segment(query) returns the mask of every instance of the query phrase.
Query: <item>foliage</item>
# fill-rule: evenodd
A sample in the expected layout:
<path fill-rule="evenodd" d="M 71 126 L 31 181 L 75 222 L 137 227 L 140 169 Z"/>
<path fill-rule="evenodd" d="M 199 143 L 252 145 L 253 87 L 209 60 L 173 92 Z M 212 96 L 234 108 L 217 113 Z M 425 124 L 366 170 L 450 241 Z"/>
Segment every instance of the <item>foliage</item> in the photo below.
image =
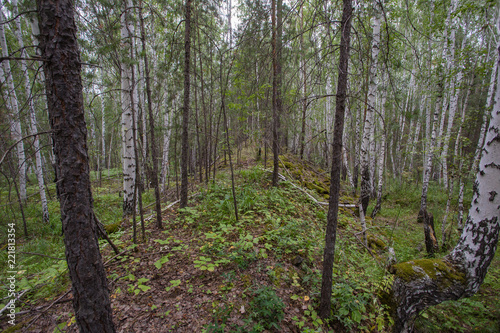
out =
<path fill-rule="evenodd" d="M 275 290 L 268 286 L 255 289 L 252 293 L 253 297 L 249 304 L 250 316 L 256 323 L 259 328 L 268 329 L 279 329 L 279 323 L 284 317 L 284 311 L 285 306 L 282 300 L 277 295 Z M 255 326 L 253 330 L 256 330 Z"/>

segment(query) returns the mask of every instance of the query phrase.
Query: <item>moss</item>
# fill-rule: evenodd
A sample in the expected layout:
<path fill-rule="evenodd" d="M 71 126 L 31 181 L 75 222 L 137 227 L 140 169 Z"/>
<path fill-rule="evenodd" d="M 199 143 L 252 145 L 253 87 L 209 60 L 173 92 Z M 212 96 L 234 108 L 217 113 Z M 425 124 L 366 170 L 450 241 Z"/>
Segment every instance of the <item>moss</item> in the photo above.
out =
<path fill-rule="evenodd" d="M 387 245 L 380 239 L 372 235 L 367 235 L 367 238 L 368 246 L 375 250 L 385 250 L 387 247 Z"/>
<path fill-rule="evenodd" d="M 250 276 L 251 275 L 246 274 L 241 276 L 241 281 L 243 282 L 243 286 L 245 289 L 250 287 L 252 284 L 252 280 Z"/>
<path fill-rule="evenodd" d="M 394 274 L 405 281 L 410 282 L 419 279 L 426 278 L 426 277 L 436 281 L 441 288 L 441 289 L 445 289 L 450 286 L 457 283 L 463 284 L 467 281 L 464 272 L 459 271 L 450 264 L 442 259 L 420 259 L 418 260 L 410 261 L 398 264 L 393 266 Z"/>
<path fill-rule="evenodd" d="M 305 185 L 308 189 L 316 191 L 317 193 L 322 195 L 323 194 L 329 194 L 328 190 L 319 186 L 312 182 L 305 182 Z"/>
<path fill-rule="evenodd" d="M 118 222 L 114 223 L 105 225 L 105 229 L 108 234 L 111 234 L 117 231 L 120 227 L 120 222 Z"/>

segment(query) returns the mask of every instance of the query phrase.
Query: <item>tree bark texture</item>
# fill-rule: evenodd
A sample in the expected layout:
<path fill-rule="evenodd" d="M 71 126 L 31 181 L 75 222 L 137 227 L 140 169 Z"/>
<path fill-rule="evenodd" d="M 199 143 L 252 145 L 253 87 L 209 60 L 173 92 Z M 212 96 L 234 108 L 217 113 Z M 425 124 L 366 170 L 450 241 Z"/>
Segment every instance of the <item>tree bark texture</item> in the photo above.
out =
<path fill-rule="evenodd" d="M 350 45 L 350 36 L 352 12 L 353 10 L 351 0 L 343 0 L 343 11 L 341 23 L 341 38 L 339 60 L 339 72 L 336 99 L 336 105 L 332 157 L 331 183 L 330 188 L 329 209 L 328 211 L 323 264 L 321 295 L 319 310 L 320 317 L 326 318 L 330 315 L 334 256 L 338 218 L 338 209 L 340 189 L 340 182 L 342 163 L 342 146 L 343 128 L 347 90 L 349 49 Z"/>
<path fill-rule="evenodd" d="M 122 157 L 123 179 L 123 211 L 124 215 L 128 215 L 132 214 L 134 203 L 134 192 L 137 162 L 134 151 L 134 142 L 136 138 L 133 133 L 134 121 L 134 105 L 132 102 L 132 69 L 126 60 L 130 53 L 132 41 L 130 35 L 131 28 L 133 31 L 133 25 L 129 19 L 130 9 L 128 5 L 128 1 L 124 1 L 125 5 L 125 10 L 122 14 L 121 19 L 121 44 L 125 49 L 125 55 L 123 60 L 120 65 L 121 69 L 121 102 L 122 114 L 121 118 L 122 122 Z"/>
<path fill-rule="evenodd" d="M 361 147 L 361 194 L 360 198 L 365 216 L 369 202 L 372 189 L 370 166 L 370 143 L 374 141 L 370 139 L 373 135 L 372 131 L 374 126 L 375 102 L 375 96 L 377 88 L 377 71 L 380 36 L 380 10 L 377 3 L 375 1 L 374 4 L 375 14 L 373 18 L 373 37 L 371 47 L 371 62 L 369 76 L 369 85 L 367 103 L 366 119 L 364 123 L 363 136 Z"/>
<path fill-rule="evenodd" d="M 458 243 L 451 253 L 441 259 L 428 259 L 416 260 L 398 264 L 392 267 L 395 275 L 390 304 L 393 304 L 393 314 L 395 318 L 395 324 L 394 331 L 399 332 L 413 332 L 413 324 L 416 314 L 430 306 L 449 300 L 454 300 L 464 297 L 469 297 L 476 293 L 484 280 L 487 270 L 496 251 L 500 227 L 500 196 L 498 192 L 500 188 L 500 77 L 497 73 L 496 102 L 492 111 L 491 118 L 487 131 L 480 161 L 479 168 L 473 188 L 474 193 L 468 216 Z M 499 44 L 497 61 L 500 62 L 500 46 Z M 498 23 L 500 29 L 500 16 Z"/>
<path fill-rule="evenodd" d="M 190 107 L 190 62 L 191 40 L 191 0 L 186 0 L 185 7 L 185 38 L 184 43 L 185 47 L 184 70 L 184 100 L 182 118 L 182 132 L 181 155 L 181 180 L 180 203 L 180 207 L 183 208 L 187 206 L 188 198 L 188 180 L 189 140 L 188 128 Z"/>
<path fill-rule="evenodd" d="M 66 258 L 72 283 L 73 303 L 77 322 L 80 332 L 114 332 L 108 287 L 104 268 L 99 250 L 96 226 L 93 217 L 93 208 L 89 172 L 89 160 L 86 141 L 87 135 L 84 113 L 81 77 L 81 64 L 77 42 L 73 3 L 68 0 L 37 0 L 40 30 L 40 44 L 41 54 L 44 59 L 44 67 L 49 117 L 52 130 L 58 180 L 57 185 L 61 207 L 61 217 L 64 236 Z"/>

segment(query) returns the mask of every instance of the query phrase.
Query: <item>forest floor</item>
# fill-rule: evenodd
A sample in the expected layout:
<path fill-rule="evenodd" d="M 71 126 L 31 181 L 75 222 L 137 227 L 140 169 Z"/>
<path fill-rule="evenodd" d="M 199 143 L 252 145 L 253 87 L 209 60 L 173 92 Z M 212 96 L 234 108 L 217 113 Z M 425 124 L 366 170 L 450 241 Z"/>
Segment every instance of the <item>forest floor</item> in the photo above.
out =
<path fill-rule="evenodd" d="M 117 256 L 103 239 L 100 243 L 108 277 L 114 319 L 118 332 L 390 332 L 392 320 L 376 295 L 391 285 L 391 275 L 386 272 L 389 245 L 394 248 L 398 262 L 425 257 L 422 226 L 417 221 L 420 186 L 408 178 L 387 185 L 382 210 L 374 219 L 367 217 L 369 250 L 362 244 L 359 218 L 355 210 L 346 207 L 340 210 L 334 269 L 333 316 L 330 323 L 323 323 L 316 315 L 321 281 L 321 267 L 327 207 L 318 203 L 327 201 L 329 185 L 328 172 L 288 155 L 281 158 L 282 173 L 287 179 L 276 188 L 272 187 L 270 173 L 262 167 L 264 163 L 249 159 L 239 164 L 235 176 L 239 220 L 235 218 L 229 170 L 221 165 L 214 183 L 196 184 L 188 207 L 183 209 L 163 203 L 163 230 L 157 229 L 152 212 L 145 213 L 145 242 L 138 220 L 137 225 L 138 244 L 133 244 L 132 222 L 121 218 L 120 178 L 115 174 L 100 182 L 96 180 L 93 188 L 96 213 L 111 232 L 111 239 L 121 250 Z M 20 300 L 15 326 L 9 325 L 4 313 L 0 320 L 0 328 L 5 332 L 77 332 L 66 261 L 39 256 L 32 253 L 64 258 L 64 252 L 57 220 L 53 212 L 53 231 L 38 239 L 32 238 L 21 241 L 18 249 L 20 258 L 18 288 L 28 290 Z M 500 332 L 500 257 L 497 253 L 485 281 L 477 295 L 471 298 L 439 305 L 420 314 L 417 320 L 418 332 Z M 430 209 L 439 222 L 446 202 L 444 191 L 434 184 L 429 191 Z M 356 203 L 356 199 L 346 192 L 340 197 L 343 204 Z M 154 201 L 150 191 L 143 197 L 146 206 Z M 458 238 L 458 232 L 451 232 L 450 245 Z M 54 200 L 52 210 L 56 212 L 58 207 Z M 36 232 L 36 226 L 32 226 L 29 232 Z M 0 297 L 7 296 L 2 288 Z M 443 249 L 442 256 L 450 249 Z"/>

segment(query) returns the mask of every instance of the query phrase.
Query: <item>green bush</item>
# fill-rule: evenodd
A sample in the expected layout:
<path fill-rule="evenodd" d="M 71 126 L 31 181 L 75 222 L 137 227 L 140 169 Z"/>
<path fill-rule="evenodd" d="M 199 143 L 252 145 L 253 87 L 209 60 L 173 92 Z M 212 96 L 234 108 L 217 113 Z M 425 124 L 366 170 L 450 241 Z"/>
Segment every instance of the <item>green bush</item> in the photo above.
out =
<path fill-rule="evenodd" d="M 284 317 L 284 310 L 285 306 L 283 302 L 271 287 L 266 286 L 257 289 L 253 291 L 253 298 L 250 302 L 250 317 L 256 322 L 256 326 L 266 329 L 270 329 L 272 328 L 279 329 L 279 323 Z"/>

